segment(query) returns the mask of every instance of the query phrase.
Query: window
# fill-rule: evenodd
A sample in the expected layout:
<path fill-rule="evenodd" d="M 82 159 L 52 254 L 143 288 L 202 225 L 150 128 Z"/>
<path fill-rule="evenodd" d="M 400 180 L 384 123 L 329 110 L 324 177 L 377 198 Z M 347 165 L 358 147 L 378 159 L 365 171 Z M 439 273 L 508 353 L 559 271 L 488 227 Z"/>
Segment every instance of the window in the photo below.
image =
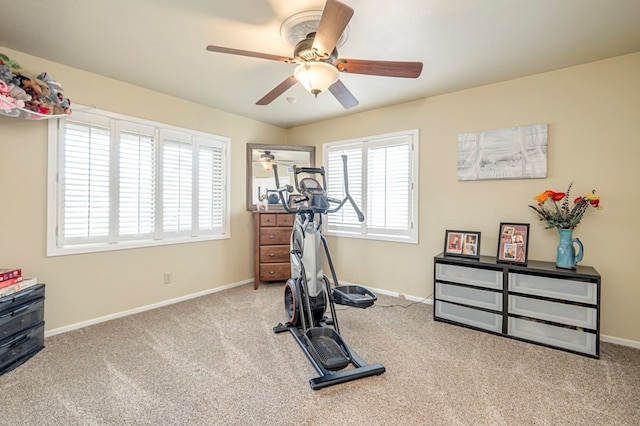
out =
<path fill-rule="evenodd" d="M 417 173 L 418 161 L 418 129 L 366 138 L 324 144 L 323 150 L 324 163 L 327 170 L 328 196 L 340 199 L 344 198 L 344 185 L 342 155 L 347 155 L 349 192 L 365 215 L 365 221 L 360 224 L 355 213 L 348 203 L 337 213 L 327 215 L 327 234 L 353 237 L 417 243 L 418 239 L 417 209 L 418 203 Z"/>
<path fill-rule="evenodd" d="M 92 109 L 91 113 L 74 112 L 73 116 L 60 120 L 52 120 L 49 124 L 49 172 L 48 252 L 50 256 L 101 251 L 225 238 L 229 238 L 228 151 L 229 139 Z"/>

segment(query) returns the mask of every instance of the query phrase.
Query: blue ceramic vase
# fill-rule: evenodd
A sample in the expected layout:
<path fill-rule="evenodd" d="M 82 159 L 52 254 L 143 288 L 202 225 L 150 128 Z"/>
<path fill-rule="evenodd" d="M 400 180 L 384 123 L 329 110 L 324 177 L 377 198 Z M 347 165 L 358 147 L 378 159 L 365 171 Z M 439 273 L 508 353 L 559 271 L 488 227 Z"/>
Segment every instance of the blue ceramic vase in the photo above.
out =
<path fill-rule="evenodd" d="M 560 241 L 557 248 L 557 253 L 556 266 L 560 268 L 571 269 L 576 269 L 576 263 L 582 260 L 583 256 L 583 246 L 580 240 L 572 237 L 572 229 L 563 229 L 557 228 L 560 236 Z M 576 250 L 576 245 L 578 249 Z"/>

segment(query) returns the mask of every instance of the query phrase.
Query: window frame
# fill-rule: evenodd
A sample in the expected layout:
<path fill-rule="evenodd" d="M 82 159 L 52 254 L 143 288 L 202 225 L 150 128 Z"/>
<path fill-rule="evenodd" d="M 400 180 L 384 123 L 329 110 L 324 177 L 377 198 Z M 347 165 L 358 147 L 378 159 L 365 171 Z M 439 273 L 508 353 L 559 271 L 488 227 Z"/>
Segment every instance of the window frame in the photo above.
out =
<path fill-rule="evenodd" d="M 231 143 L 230 138 L 102 110 L 76 106 L 74 114 L 67 118 L 53 119 L 48 122 L 47 222 L 47 257 L 150 247 L 217 240 L 230 238 L 230 172 Z M 83 242 L 75 244 L 64 244 L 62 236 L 57 236 L 64 220 L 64 202 L 63 185 L 60 178 L 63 168 L 63 119 L 91 125 L 108 123 L 110 131 L 110 161 L 115 163 L 110 165 L 109 232 L 105 242 Z M 134 128 L 137 126 L 152 129 L 155 146 L 155 225 L 152 237 L 132 237 L 125 233 L 119 234 L 119 167 L 120 132 L 127 133 L 127 128 Z M 186 232 L 173 234 L 165 232 L 162 221 L 163 213 L 163 171 L 162 166 L 165 134 L 181 135 L 190 146 L 193 157 L 191 207 L 192 220 L 190 230 Z M 222 177 L 217 182 L 222 188 L 222 213 L 221 226 L 200 231 L 199 204 L 199 170 L 201 146 L 209 150 L 217 149 L 221 151 L 222 159 Z"/>
<path fill-rule="evenodd" d="M 328 170 L 330 152 L 343 148 L 347 150 L 360 150 L 362 161 L 361 175 L 357 179 L 353 179 L 351 169 L 349 169 L 349 182 L 351 187 L 354 181 L 361 182 L 361 188 L 363 200 L 359 206 L 365 216 L 365 221 L 358 225 L 348 224 L 332 225 L 330 215 L 326 218 L 325 229 L 325 234 L 331 236 L 418 244 L 419 226 L 418 222 L 419 192 L 418 184 L 419 180 L 419 129 L 409 130 L 339 141 L 323 143 L 323 163 L 327 172 L 328 191 L 331 191 L 331 181 Z M 410 149 L 409 156 L 409 205 L 407 210 L 408 218 L 408 230 L 402 231 L 402 235 L 391 229 L 383 229 L 376 231 L 367 227 L 367 196 L 368 150 L 372 147 L 379 147 L 399 145 L 397 141 L 402 138 L 407 138 Z M 351 209 L 348 203 L 342 208 Z M 391 141 L 385 145 L 385 140 Z"/>

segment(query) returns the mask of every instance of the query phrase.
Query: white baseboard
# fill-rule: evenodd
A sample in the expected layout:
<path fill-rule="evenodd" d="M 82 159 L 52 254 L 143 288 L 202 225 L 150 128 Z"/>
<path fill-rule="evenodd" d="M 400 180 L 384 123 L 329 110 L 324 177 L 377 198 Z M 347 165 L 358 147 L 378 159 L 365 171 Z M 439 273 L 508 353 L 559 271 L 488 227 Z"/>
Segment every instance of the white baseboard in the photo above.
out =
<path fill-rule="evenodd" d="M 604 342 L 625 346 L 640 349 L 640 342 L 635 341 L 626 339 L 619 338 L 611 336 L 603 335 L 601 333 L 600 339 L 603 343 Z"/>
<path fill-rule="evenodd" d="M 173 304 L 207 295 L 254 282 L 253 278 L 243 281 L 187 295 L 132 309 L 101 317 L 50 330 L 45 332 L 45 337 L 48 337 L 67 332 L 115 319 Z"/>
<path fill-rule="evenodd" d="M 413 296 L 381 289 L 370 287 L 366 287 L 374 292 L 374 293 L 402 299 L 409 301 L 433 305 L 433 299 L 421 297 Z M 348 284 L 343 282 L 340 284 L 349 285 L 355 285 L 353 284 Z"/>
<path fill-rule="evenodd" d="M 424 298 L 403 294 L 382 289 L 379 289 L 371 287 L 366 287 L 373 291 L 374 293 L 407 300 L 417 302 L 433 305 L 433 299 L 429 298 Z M 606 335 L 600 335 L 600 340 L 604 342 L 640 349 L 640 342 Z M 345 282 L 341 282 L 341 285 L 360 285 L 362 284 L 357 284 Z"/>
<path fill-rule="evenodd" d="M 118 318 L 127 316 L 199 297 L 247 284 L 253 282 L 253 278 L 243 281 L 175 298 L 121 312 L 66 326 L 50 330 L 45 333 L 45 337 L 48 337 Z M 387 290 L 371 287 L 367 287 L 375 293 L 409 301 L 433 305 L 433 299 L 408 295 Z M 606 335 L 600 335 L 600 341 L 640 349 L 640 342 Z M 361 285 L 347 282 L 341 282 L 341 285 Z"/>

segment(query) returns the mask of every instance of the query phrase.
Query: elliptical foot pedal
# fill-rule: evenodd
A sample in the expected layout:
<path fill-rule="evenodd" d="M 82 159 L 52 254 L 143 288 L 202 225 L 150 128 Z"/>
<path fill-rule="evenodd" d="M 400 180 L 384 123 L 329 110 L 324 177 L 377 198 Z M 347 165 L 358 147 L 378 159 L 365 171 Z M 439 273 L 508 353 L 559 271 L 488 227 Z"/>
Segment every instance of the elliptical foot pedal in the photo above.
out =
<path fill-rule="evenodd" d="M 366 308 L 372 306 L 377 299 L 377 296 L 371 291 L 364 287 L 355 285 L 347 285 L 345 286 L 338 286 L 333 289 L 333 295 L 335 303 L 360 308 Z"/>
<path fill-rule="evenodd" d="M 332 371 L 341 370 L 351 363 L 351 359 L 348 350 L 340 335 L 334 329 L 323 327 L 316 327 L 307 330 L 304 336 L 307 347 L 313 358 L 325 368 Z"/>
<path fill-rule="evenodd" d="M 290 323 L 286 323 L 286 324 L 279 323 L 277 326 L 273 327 L 273 332 L 277 334 L 277 333 L 281 333 L 289 330 L 291 326 Z"/>

